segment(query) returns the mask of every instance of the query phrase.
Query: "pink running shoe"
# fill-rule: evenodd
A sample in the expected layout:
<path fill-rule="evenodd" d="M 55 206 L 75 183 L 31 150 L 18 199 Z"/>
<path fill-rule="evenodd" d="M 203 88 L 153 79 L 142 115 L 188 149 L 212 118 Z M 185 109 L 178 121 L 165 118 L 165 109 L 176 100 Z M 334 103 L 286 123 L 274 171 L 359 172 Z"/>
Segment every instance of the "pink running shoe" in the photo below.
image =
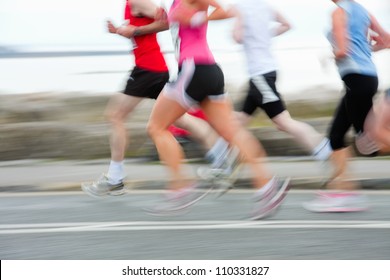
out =
<path fill-rule="evenodd" d="M 176 191 L 171 191 L 167 194 L 165 196 L 163 200 L 148 208 L 144 208 L 144 211 L 149 214 L 155 216 L 173 216 L 183 214 L 187 212 L 189 208 L 205 197 L 212 189 L 212 187 L 206 188 L 207 189 L 201 188 L 198 184 L 194 183 L 180 190 Z"/>
<path fill-rule="evenodd" d="M 275 214 L 281 205 L 287 194 L 290 187 L 290 178 L 286 178 L 284 181 L 274 178 L 271 188 L 264 194 L 260 196 L 258 195 L 254 196 L 255 201 L 255 205 L 252 211 L 251 218 L 253 220 L 258 220 L 267 218 Z"/>
<path fill-rule="evenodd" d="M 314 212 L 319 212 L 323 213 L 327 212 L 331 212 L 335 213 L 340 212 L 354 212 L 365 211 L 368 209 L 367 202 L 365 196 L 355 192 L 349 191 L 343 192 L 319 192 L 314 200 L 303 204 L 303 207 L 307 210 Z"/>

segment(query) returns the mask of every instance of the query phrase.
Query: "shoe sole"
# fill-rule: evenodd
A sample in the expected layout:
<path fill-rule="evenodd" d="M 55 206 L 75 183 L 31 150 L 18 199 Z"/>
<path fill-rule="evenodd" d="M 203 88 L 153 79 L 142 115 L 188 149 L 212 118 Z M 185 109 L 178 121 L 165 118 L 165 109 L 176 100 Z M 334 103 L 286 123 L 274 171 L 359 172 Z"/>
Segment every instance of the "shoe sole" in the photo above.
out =
<path fill-rule="evenodd" d="M 188 210 L 188 208 L 195 204 L 205 197 L 212 191 L 213 187 L 209 188 L 194 199 L 188 202 L 176 207 L 170 209 L 164 210 L 156 210 L 152 208 L 144 208 L 144 211 L 150 215 L 155 216 L 173 216 L 183 214 L 185 210 Z"/>
<path fill-rule="evenodd" d="M 106 194 L 109 196 L 122 196 L 126 194 L 127 192 L 128 191 L 124 188 L 120 190 L 117 190 L 111 191 Z"/>
<path fill-rule="evenodd" d="M 123 188 L 122 190 L 116 190 L 108 192 L 101 194 L 96 193 L 92 191 L 91 192 L 90 186 L 91 188 L 91 184 L 87 183 L 83 184 L 81 184 L 81 188 L 83 192 L 90 196 L 94 198 L 103 198 L 109 196 L 121 196 L 125 194 L 126 194 L 127 191 Z"/>
<path fill-rule="evenodd" d="M 218 198 L 222 196 L 234 188 L 234 185 L 238 179 L 238 174 L 240 171 L 242 167 L 242 164 L 238 163 L 240 164 L 236 165 L 232 173 L 227 177 L 221 180 L 220 181 L 219 185 L 222 185 L 225 184 L 225 187 L 219 188 L 217 189 L 220 190 L 217 195 L 217 199 Z"/>
<path fill-rule="evenodd" d="M 259 220 L 267 218 L 273 216 L 278 210 L 278 209 L 284 200 L 291 186 L 290 185 L 290 178 L 287 178 L 283 183 L 282 187 L 281 187 L 276 195 L 275 194 L 276 200 L 272 201 L 270 205 L 267 205 L 267 209 L 261 213 L 257 215 L 253 215 L 249 218 L 252 220 Z"/>
<path fill-rule="evenodd" d="M 220 187 L 217 189 L 217 193 L 216 197 L 219 198 L 221 197 L 234 188 L 234 183 L 229 183 L 229 185 L 227 186 Z"/>
<path fill-rule="evenodd" d="M 82 184 L 81 187 L 82 191 L 91 197 L 96 198 L 101 198 L 105 196 L 101 195 L 100 195 L 90 190 L 90 188 L 91 184 Z"/>
<path fill-rule="evenodd" d="M 359 212 L 363 212 L 368 210 L 368 207 L 335 207 L 323 208 L 321 209 L 304 205 L 303 207 L 307 210 L 311 212 L 318 213 L 348 213 Z"/>
<path fill-rule="evenodd" d="M 233 166 L 233 170 L 229 175 L 211 176 L 202 176 L 202 174 L 198 173 L 199 177 L 206 182 L 217 186 L 217 198 L 218 198 L 225 194 L 229 191 L 234 188 L 234 185 L 238 178 L 238 174 L 241 169 L 242 165 L 241 160 L 240 162 L 239 157 L 238 150 L 233 151 L 237 154 L 234 156 L 234 160 L 231 161 L 231 166 Z"/>
<path fill-rule="evenodd" d="M 206 183 L 211 184 L 216 186 L 216 193 L 217 193 L 216 197 L 218 198 L 222 196 L 235 187 L 234 186 L 234 185 L 238 178 L 238 174 L 241 169 L 242 165 L 238 164 L 233 170 L 233 171 L 230 175 L 226 176 L 212 176 L 208 177 L 197 175 L 202 178 L 201 179 L 205 181 Z"/>

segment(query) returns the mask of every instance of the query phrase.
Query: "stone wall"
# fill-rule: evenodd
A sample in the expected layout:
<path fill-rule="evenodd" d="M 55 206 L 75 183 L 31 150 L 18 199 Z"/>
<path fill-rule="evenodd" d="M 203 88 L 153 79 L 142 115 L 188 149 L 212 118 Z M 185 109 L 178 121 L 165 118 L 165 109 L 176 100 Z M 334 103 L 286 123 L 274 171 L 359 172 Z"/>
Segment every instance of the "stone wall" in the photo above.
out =
<path fill-rule="evenodd" d="M 104 118 L 104 110 L 108 100 L 112 94 L 96 95 L 81 93 L 36 93 L 32 94 L 10 95 L 0 95 L 0 161 L 37 158 L 56 159 L 85 159 L 106 158 L 110 156 L 109 143 L 109 127 Z M 287 134 L 277 131 L 262 113 L 250 128 L 261 141 L 269 155 L 302 155 L 307 154 Z M 128 125 L 131 137 L 131 145 L 127 152 L 127 157 L 156 157 L 155 148 L 146 133 L 146 123 L 152 106 L 154 102 L 146 99 L 136 110 L 129 120 Z M 295 98 L 287 101 L 290 113 L 295 117 L 311 123 L 321 134 L 325 132 L 329 122 L 329 116 L 335 105 L 335 97 L 327 100 L 309 99 L 299 99 Z M 202 155 L 203 151 L 197 144 L 185 142 L 184 146 L 188 156 L 193 157 Z M 244 89 L 229 90 L 233 100 L 237 105 Z"/>

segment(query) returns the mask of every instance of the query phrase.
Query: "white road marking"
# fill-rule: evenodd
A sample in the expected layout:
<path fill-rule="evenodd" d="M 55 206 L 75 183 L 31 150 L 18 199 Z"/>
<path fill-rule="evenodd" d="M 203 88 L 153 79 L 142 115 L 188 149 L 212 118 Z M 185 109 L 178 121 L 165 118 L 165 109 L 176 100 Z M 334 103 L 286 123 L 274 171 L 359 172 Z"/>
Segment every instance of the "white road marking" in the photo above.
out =
<path fill-rule="evenodd" d="M 16 193 L 10 192 L 0 192 L 0 197 L 26 197 L 49 196 L 59 196 L 82 195 L 88 197 L 84 192 L 80 191 L 39 191 L 37 192 L 14 192 Z M 166 191 L 163 189 L 156 190 L 156 189 L 147 190 L 137 189 L 129 189 L 126 195 L 121 197 L 124 197 L 130 195 L 157 194 L 161 194 Z M 361 190 L 360 193 L 364 194 L 376 196 L 386 195 L 390 195 L 390 190 Z M 292 194 L 314 194 L 321 190 L 317 189 L 299 189 L 295 190 L 293 189 L 289 191 L 289 195 Z M 254 191 L 251 189 L 232 189 L 226 194 L 252 194 Z M 212 194 L 219 191 L 213 191 L 209 192 Z"/>
<path fill-rule="evenodd" d="M 272 221 L 231 221 L 227 220 L 211 221 L 206 220 L 202 221 L 152 221 L 116 222 L 90 222 L 68 223 L 23 224 L 0 224 L 0 235 L 15 234 L 55 233 L 76 232 L 92 232 L 115 231 L 144 231 L 167 230 L 202 230 L 225 229 L 233 229 L 237 230 L 244 229 L 333 229 L 390 229 L 390 221 L 379 221 L 365 220 L 349 221 L 327 220 L 294 220 Z"/>

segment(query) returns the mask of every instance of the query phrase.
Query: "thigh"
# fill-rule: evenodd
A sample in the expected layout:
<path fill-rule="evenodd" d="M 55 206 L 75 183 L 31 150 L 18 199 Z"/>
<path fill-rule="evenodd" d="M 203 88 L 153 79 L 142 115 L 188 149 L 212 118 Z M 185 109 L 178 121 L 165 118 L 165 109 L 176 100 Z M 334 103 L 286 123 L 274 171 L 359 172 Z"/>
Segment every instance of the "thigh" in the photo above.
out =
<path fill-rule="evenodd" d="M 171 125 L 188 110 L 179 103 L 163 94 L 161 94 L 157 100 L 152 110 L 149 121 L 149 125 L 153 125 L 162 129 L 167 129 Z"/>
<path fill-rule="evenodd" d="M 120 93 L 120 94 L 113 96 L 109 101 L 105 111 L 105 115 L 109 117 L 117 117 L 124 118 L 132 112 L 144 98 L 140 97 L 131 96 Z"/>
<path fill-rule="evenodd" d="M 346 103 L 346 108 L 348 116 L 354 128 L 355 132 L 359 133 L 363 131 L 364 125 L 365 120 L 368 114 L 372 107 L 373 103 L 373 98 L 377 91 L 378 85 L 378 79 L 375 77 L 355 74 L 344 76 L 343 80 L 347 88 L 348 88 L 345 101 Z"/>
<path fill-rule="evenodd" d="M 273 102 L 267 103 L 263 105 L 262 106 L 262 107 L 264 111 L 270 119 L 274 120 L 273 119 L 278 116 L 282 113 L 286 111 L 286 106 L 285 106 L 283 101 L 280 98 L 280 100 Z"/>
<path fill-rule="evenodd" d="M 222 71 L 216 63 L 211 65 L 196 65 L 194 73 L 192 78 L 185 91 L 187 95 L 198 103 L 200 103 L 207 98 L 212 99 L 217 99 L 224 98 L 225 94 L 224 83 L 224 76 Z"/>
<path fill-rule="evenodd" d="M 239 110 L 242 112 L 246 114 L 247 115 L 252 116 L 259 107 L 261 107 L 262 101 L 262 97 L 259 91 L 258 90 L 250 80 L 249 84 L 249 88 L 246 96 L 241 109 Z"/>
<path fill-rule="evenodd" d="M 329 131 L 328 136 L 330 140 L 331 145 L 334 150 L 340 149 L 345 147 L 344 138 L 352 123 L 351 123 L 347 113 L 345 97 L 345 95 L 341 100 L 335 112 Z"/>
<path fill-rule="evenodd" d="M 365 129 L 370 132 L 370 130 L 380 134 L 379 136 L 383 139 L 388 139 L 384 142 L 390 143 L 390 90 L 387 98 L 386 95 L 382 97 L 377 101 L 373 108 L 370 112 L 366 119 L 365 124 Z"/>
<path fill-rule="evenodd" d="M 239 130 L 241 126 L 237 118 L 232 109 L 232 105 L 227 97 L 225 100 L 221 100 L 215 101 L 216 100 L 207 99 L 202 102 L 201 106 L 207 117 L 207 119 L 210 124 L 217 133 L 224 138 L 229 141 L 233 139 L 235 135 Z"/>

